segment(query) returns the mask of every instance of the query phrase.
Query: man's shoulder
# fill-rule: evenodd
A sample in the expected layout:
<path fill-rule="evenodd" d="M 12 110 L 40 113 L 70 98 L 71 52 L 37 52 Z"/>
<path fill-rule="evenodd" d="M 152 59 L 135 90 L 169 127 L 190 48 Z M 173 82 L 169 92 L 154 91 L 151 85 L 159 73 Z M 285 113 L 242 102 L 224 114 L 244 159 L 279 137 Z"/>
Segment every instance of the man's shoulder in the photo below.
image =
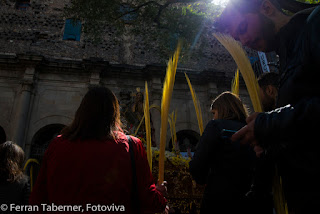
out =
<path fill-rule="evenodd" d="M 317 23 L 320 19 L 320 5 L 314 8 L 313 9 L 310 13 L 310 14 L 307 19 L 307 23 L 311 23 L 317 21 Z"/>

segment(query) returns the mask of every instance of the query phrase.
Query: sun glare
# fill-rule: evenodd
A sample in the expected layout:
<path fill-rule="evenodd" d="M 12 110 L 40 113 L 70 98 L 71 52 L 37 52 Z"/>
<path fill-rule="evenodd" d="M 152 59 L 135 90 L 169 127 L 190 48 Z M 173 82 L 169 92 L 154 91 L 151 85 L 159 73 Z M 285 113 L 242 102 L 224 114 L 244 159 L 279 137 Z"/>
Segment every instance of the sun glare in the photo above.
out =
<path fill-rule="evenodd" d="M 216 5 L 221 5 L 219 6 L 225 7 L 227 4 L 229 0 L 212 0 L 211 2 Z"/>

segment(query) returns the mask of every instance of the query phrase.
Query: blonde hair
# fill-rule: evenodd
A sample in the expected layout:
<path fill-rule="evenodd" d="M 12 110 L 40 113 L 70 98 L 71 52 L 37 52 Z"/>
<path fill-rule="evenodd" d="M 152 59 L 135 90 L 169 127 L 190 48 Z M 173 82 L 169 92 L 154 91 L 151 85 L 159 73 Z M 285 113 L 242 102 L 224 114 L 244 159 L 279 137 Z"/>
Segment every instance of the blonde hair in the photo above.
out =
<path fill-rule="evenodd" d="M 246 119 L 248 115 L 248 112 L 246 108 L 240 99 L 236 94 L 229 92 L 231 91 L 227 91 L 222 93 L 218 96 L 218 97 L 214 99 L 211 105 L 211 110 L 217 110 L 218 112 L 218 119 L 233 120 L 238 120 L 244 122 L 245 122 Z"/>

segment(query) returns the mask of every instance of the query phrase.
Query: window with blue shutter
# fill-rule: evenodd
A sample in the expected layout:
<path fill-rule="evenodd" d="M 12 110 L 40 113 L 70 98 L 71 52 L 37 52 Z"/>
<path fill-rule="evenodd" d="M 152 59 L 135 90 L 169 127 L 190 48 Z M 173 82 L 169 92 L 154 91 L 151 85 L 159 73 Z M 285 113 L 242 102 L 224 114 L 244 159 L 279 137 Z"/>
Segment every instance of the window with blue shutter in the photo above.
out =
<path fill-rule="evenodd" d="M 15 6 L 16 9 L 19 10 L 26 11 L 29 6 L 30 8 L 30 0 L 29 1 L 27 0 L 17 0 Z"/>
<path fill-rule="evenodd" d="M 81 29 L 81 22 L 82 21 L 78 20 L 67 19 L 65 24 L 65 28 L 63 38 L 63 40 L 67 40 L 80 41 Z"/>

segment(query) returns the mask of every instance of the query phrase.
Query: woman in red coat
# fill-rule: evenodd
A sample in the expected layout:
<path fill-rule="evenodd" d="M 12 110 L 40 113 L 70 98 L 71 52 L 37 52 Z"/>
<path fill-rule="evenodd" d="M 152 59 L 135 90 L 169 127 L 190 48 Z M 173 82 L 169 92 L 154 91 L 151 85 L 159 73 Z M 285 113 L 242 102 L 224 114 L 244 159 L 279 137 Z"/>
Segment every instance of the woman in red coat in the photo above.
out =
<path fill-rule="evenodd" d="M 95 87 L 90 89 L 83 99 L 71 125 L 62 130 L 62 134 L 54 139 L 50 144 L 44 156 L 40 172 L 30 198 L 30 204 L 39 205 L 40 210 L 48 210 L 59 204 L 61 211 L 82 211 L 86 213 L 101 211 L 129 213 L 151 213 L 164 211 L 166 206 L 166 200 L 164 196 L 166 189 L 164 185 L 155 185 L 148 163 L 145 150 L 140 140 L 131 136 L 134 155 L 130 156 L 128 139 L 121 129 L 119 106 L 116 96 L 108 89 L 104 87 Z M 136 180 L 134 179 L 132 165 L 136 168 Z M 76 210 L 65 205 L 77 205 Z M 130 157 L 135 158 L 133 165 Z M 39 204 L 49 204 L 45 206 Z"/>

